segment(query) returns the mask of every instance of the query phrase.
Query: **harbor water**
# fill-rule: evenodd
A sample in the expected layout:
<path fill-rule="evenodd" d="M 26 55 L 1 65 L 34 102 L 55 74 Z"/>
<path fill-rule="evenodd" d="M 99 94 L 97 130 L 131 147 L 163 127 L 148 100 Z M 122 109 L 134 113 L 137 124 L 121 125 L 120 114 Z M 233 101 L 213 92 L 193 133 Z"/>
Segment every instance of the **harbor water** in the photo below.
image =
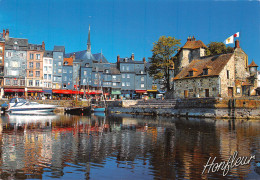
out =
<path fill-rule="evenodd" d="M 2 116 L 0 120 L 0 179 L 49 179 L 53 178 L 66 179 L 187 179 L 260 179 L 260 121 L 253 121 L 241 120 L 237 121 L 227 120 L 201 119 L 165 117 L 123 115 L 112 115 L 106 116 L 102 113 L 89 116 L 49 115 L 42 116 L 10 115 Z M 216 157 L 215 163 L 226 162 L 236 151 L 239 157 L 246 157 L 255 156 L 248 164 L 232 167 L 224 177 L 223 171 L 219 170 L 214 172 L 206 170 L 203 174 L 202 172 L 210 157 Z"/>

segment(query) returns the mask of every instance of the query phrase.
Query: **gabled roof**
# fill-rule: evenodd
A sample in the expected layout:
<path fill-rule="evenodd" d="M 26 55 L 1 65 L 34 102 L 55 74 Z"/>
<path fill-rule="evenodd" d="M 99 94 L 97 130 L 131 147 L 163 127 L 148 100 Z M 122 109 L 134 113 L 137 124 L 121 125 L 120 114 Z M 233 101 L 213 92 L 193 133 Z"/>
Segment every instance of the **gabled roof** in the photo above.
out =
<path fill-rule="evenodd" d="M 258 66 L 253 60 L 250 65 L 247 67 L 258 67 Z"/>
<path fill-rule="evenodd" d="M 6 49 L 10 49 L 10 50 L 14 49 L 15 44 L 17 46 L 19 46 L 19 50 L 27 50 L 28 48 L 28 39 L 13 38 L 9 38 L 9 40 L 5 41 L 5 47 Z"/>
<path fill-rule="evenodd" d="M 216 56 L 205 57 L 199 60 L 194 60 L 186 67 L 174 78 L 175 80 L 189 78 L 201 77 L 208 76 L 218 76 L 230 59 L 232 57 L 233 53 L 229 53 L 231 54 L 214 55 Z M 208 73 L 208 75 L 203 75 L 203 69 L 205 69 L 205 67 L 209 67 L 210 65 L 212 68 Z M 189 71 L 192 69 L 196 69 L 197 71 L 196 73 L 195 71 L 192 77 L 189 77 Z"/>
<path fill-rule="evenodd" d="M 48 50 L 47 49 L 44 53 L 43 57 L 46 57 L 53 58 L 53 51 Z"/>
<path fill-rule="evenodd" d="M 28 46 L 28 50 L 35 50 L 42 51 L 45 49 L 41 46 L 43 45 L 33 44 L 29 44 Z"/>
<path fill-rule="evenodd" d="M 186 49 L 196 49 L 203 48 L 207 48 L 207 46 L 200 40 L 196 41 L 187 41 L 183 47 L 181 48 Z"/>
<path fill-rule="evenodd" d="M 54 46 L 54 50 L 52 51 L 57 52 L 65 52 L 65 47 L 63 46 Z"/>
<path fill-rule="evenodd" d="M 94 58 L 100 62 L 102 59 L 102 63 L 107 63 L 108 62 L 104 55 L 103 56 L 103 53 L 101 57 L 101 53 L 96 53 L 98 54 L 93 54 Z"/>
<path fill-rule="evenodd" d="M 71 58 L 64 58 L 63 63 L 63 65 L 68 66 L 73 66 L 73 57 L 69 57 Z M 67 65 L 66 63 L 67 61 Z"/>

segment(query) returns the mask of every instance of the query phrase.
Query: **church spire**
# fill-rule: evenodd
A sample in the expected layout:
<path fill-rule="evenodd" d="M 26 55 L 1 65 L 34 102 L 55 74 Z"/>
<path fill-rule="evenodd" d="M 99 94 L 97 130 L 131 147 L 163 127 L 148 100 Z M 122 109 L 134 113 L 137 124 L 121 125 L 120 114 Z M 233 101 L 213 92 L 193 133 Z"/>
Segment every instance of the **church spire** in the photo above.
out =
<path fill-rule="evenodd" d="M 90 35 L 90 24 L 89 26 L 88 38 L 87 45 L 87 52 L 91 52 L 91 48 Z"/>

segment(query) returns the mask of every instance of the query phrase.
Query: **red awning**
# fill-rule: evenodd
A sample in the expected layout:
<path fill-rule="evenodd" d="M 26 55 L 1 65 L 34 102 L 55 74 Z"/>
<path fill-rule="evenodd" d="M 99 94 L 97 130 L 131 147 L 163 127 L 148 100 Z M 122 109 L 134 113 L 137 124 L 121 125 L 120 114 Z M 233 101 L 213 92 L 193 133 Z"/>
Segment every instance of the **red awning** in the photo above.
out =
<path fill-rule="evenodd" d="M 25 92 L 25 89 L 4 89 L 4 92 Z"/>
<path fill-rule="evenodd" d="M 104 93 L 104 95 L 110 95 L 110 93 Z"/>
<path fill-rule="evenodd" d="M 135 90 L 137 94 L 138 93 L 147 93 L 147 91 L 145 90 Z"/>
<path fill-rule="evenodd" d="M 72 94 L 79 94 L 77 95 L 81 94 L 84 94 L 84 92 L 78 91 L 72 91 Z"/>
<path fill-rule="evenodd" d="M 63 94 L 72 94 L 72 90 L 52 90 L 52 93 Z"/>

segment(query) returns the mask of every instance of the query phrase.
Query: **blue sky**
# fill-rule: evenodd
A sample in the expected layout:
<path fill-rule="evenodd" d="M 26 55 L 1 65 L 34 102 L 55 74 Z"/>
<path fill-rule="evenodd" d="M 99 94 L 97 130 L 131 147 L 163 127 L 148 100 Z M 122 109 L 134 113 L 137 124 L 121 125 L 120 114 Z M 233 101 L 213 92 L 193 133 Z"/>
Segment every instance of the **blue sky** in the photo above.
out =
<path fill-rule="evenodd" d="M 198 39 L 207 44 L 213 41 L 223 42 L 226 38 L 239 31 L 241 36 L 239 38 L 242 49 L 249 55 L 249 63 L 253 58 L 257 64 L 260 65 L 260 24 L 260 1 L 201 1 L 203 0 L 191 1 L 157 0 L 49 0 L 0 0 L 0 30 L 9 28 L 11 37 L 28 38 L 30 43 L 40 44 L 44 40 L 47 48 L 45 49 L 52 50 L 54 45 L 64 45 L 67 53 L 86 49 L 88 30 L 89 23 L 91 26 L 91 35 L 92 53 L 102 52 L 110 62 L 115 62 L 117 54 L 121 57 L 127 57 L 134 53 L 135 59 L 140 60 L 144 57 L 148 58 L 152 55 L 151 51 L 153 44 L 161 35 L 172 36 L 180 40 L 183 46 L 188 36 L 193 35 Z"/>

